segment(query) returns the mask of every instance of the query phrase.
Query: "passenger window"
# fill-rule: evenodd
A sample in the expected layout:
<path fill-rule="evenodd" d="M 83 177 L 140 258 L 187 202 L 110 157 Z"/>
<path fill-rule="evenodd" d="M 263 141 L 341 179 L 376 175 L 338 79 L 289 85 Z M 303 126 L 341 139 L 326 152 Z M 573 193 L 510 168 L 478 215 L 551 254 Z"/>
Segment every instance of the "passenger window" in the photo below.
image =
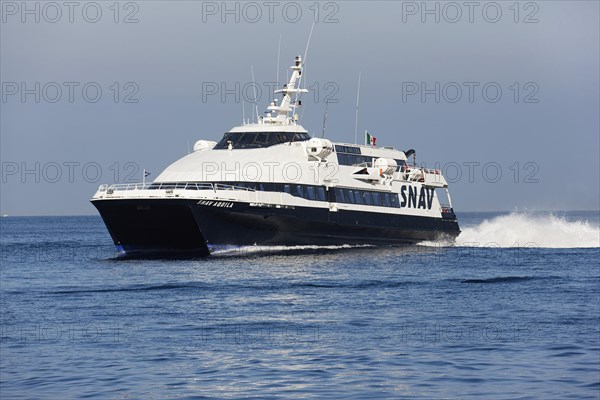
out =
<path fill-rule="evenodd" d="M 304 197 L 304 193 L 302 191 L 302 186 L 298 185 L 296 185 L 296 196 L 303 197 Z"/>
<path fill-rule="evenodd" d="M 354 190 L 354 195 L 355 203 L 358 204 L 363 204 L 363 201 L 362 196 L 360 191 L 356 190 L 355 192 Z"/>
<path fill-rule="evenodd" d="M 342 203 L 346 203 L 343 190 L 338 188 L 335 188 L 336 203 L 337 202 Z"/>
<path fill-rule="evenodd" d="M 391 193 L 385 193 L 384 192 L 383 197 L 384 206 L 389 207 L 391 207 L 390 194 Z"/>
<path fill-rule="evenodd" d="M 391 194 L 391 202 L 393 207 L 399 207 L 399 202 L 398 195 L 396 194 Z"/>
<path fill-rule="evenodd" d="M 326 201 L 326 196 L 325 189 L 322 187 L 317 187 L 316 190 L 317 196 L 317 200 L 322 201 Z"/>
<path fill-rule="evenodd" d="M 307 198 L 310 200 L 315 200 L 315 188 L 312 186 L 306 186 Z"/>
<path fill-rule="evenodd" d="M 290 194 L 291 194 L 291 189 L 289 184 L 285 184 L 287 185 L 284 185 L 284 192 Z"/>
<path fill-rule="evenodd" d="M 367 205 L 372 205 L 371 193 L 366 191 L 363 194 L 364 204 Z"/>
<path fill-rule="evenodd" d="M 382 204 L 380 197 L 380 193 L 376 192 L 373 192 L 372 195 L 373 200 L 373 204 L 376 206 L 381 206 Z"/>
<path fill-rule="evenodd" d="M 354 199 L 353 194 L 351 190 L 346 189 L 344 191 L 347 204 L 348 203 L 354 204 Z"/>

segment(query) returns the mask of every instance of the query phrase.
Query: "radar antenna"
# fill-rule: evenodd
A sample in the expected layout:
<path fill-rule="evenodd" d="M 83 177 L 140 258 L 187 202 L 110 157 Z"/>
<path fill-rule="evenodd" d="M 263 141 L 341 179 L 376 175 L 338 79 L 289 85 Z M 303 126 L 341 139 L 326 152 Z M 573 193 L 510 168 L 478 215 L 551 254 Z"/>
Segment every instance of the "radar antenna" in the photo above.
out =
<path fill-rule="evenodd" d="M 357 92 L 357 96 L 355 114 L 355 137 L 354 144 L 357 144 L 358 121 L 359 106 L 360 90 L 361 77 L 362 71 L 359 71 L 358 83 Z"/>
<path fill-rule="evenodd" d="M 325 105 L 325 109 L 323 121 L 323 125 L 321 138 L 324 138 L 325 134 L 326 121 L 328 113 L 327 115 L 327 113 L 329 101 L 325 101 L 326 107 Z"/>

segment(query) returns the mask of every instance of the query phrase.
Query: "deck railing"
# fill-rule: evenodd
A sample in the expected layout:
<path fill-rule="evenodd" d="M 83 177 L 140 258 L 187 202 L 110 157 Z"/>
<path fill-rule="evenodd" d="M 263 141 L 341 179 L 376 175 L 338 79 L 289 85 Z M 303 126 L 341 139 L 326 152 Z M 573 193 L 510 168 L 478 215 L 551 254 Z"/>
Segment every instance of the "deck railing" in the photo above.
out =
<path fill-rule="evenodd" d="M 220 183 L 200 182 L 161 183 L 153 182 L 144 184 L 140 183 L 103 185 L 99 186 L 99 191 L 111 194 L 123 191 L 150 190 L 164 190 L 168 191 L 179 190 L 192 190 L 196 191 L 201 190 L 210 190 L 214 191 L 223 190 L 233 190 L 248 191 L 252 192 L 256 191 L 255 189 L 243 186 Z"/>
<path fill-rule="evenodd" d="M 419 170 L 423 172 L 423 173 L 441 175 L 442 171 L 439 169 L 430 169 L 407 164 L 402 165 L 396 165 L 396 172 L 408 172 L 412 170 Z M 375 168 L 378 166 L 373 162 L 361 162 L 363 163 L 354 164 L 353 167 L 360 167 Z"/>

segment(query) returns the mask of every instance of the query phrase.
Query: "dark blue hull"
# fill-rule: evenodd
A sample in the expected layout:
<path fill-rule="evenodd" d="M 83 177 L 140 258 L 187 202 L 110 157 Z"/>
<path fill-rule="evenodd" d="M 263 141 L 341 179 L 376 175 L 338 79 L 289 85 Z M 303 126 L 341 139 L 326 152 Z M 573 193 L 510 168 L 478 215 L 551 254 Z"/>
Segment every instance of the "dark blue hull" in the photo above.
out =
<path fill-rule="evenodd" d="M 248 203 L 224 202 L 201 204 L 196 200 L 182 199 L 121 199 L 117 200 L 94 200 L 93 203 L 99 211 L 116 245 L 127 253 L 163 254 L 168 253 L 193 254 L 203 256 L 210 254 L 210 248 L 215 245 L 325 245 L 366 245 L 412 244 L 427 240 L 435 240 L 441 237 L 455 238 L 460 232 L 456 219 L 451 215 L 444 218 L 421 217 L 342 210 L 333 213 L 327 209 L 306 207 L 284 208 L 250 206 Z"/>

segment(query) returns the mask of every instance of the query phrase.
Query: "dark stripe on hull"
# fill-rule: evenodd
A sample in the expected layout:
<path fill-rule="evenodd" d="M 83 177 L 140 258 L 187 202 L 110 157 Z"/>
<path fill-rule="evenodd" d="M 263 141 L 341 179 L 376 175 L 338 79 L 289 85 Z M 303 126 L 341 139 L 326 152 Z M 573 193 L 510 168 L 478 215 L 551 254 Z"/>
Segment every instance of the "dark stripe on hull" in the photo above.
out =
<path fill-rule="evenodd" d="M 320 208 L 306 208 L 284 209 L 251 207 L 246 204 L 236 204 L 233 208 L 225 210 L 208 206 L 198 206 L 194 208 L 194 214 L 201 230 L 209 243 L 220 244 L 306 245 L 367 244 L 415 243 L 425 240 L 434 240 L 444 234 L 453 238 L 460 233 L 457 222 L 446 219 L 396 215 L 344 210 L 333 212 Z"/>
<path fill-rule="evenodd" d="M 303 207 L 288 208 L 252 207 L 248 203 L 216 202 L 227 207 L 216 207 L 212 205 L 199 205 L 196 200 L 173 199 L 137 199 L 133 200 L 97 200 L 93 202 L 100 212 L 116 244 L 123 246 L 124 250 L 132 249 L 157 248 L 178 251 L 193 250 L 205 255 L 209 253 L 207 245 L 290 245 L 397 244 L 415 243 L 425 240 L 434 240 L 443 235 L 454 239 L 460 232 L 455 219 L 408 216 L 344 210 L 330 213 L 329 209 Z"/>

